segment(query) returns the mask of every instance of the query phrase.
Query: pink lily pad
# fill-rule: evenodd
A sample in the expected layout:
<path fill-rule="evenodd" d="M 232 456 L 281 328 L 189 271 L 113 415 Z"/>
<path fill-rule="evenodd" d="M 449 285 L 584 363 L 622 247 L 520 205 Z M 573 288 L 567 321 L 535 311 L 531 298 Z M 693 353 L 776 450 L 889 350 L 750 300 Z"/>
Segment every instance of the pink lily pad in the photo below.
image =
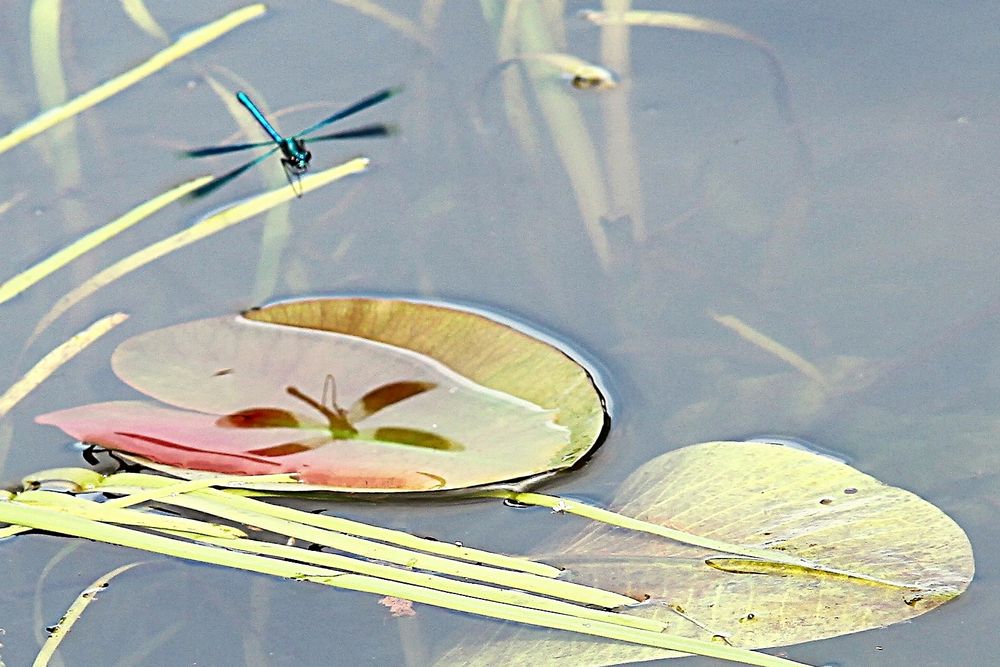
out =
<path fill-rule="evenodd" d="M 445 491 L 533 477 L 572 466 L 598 442 L 605 420 L 601 397 L 586 371 L 555 347 L 482 315 L 435 305 L 375 299 L 330 299 L 279 305 L 238 316 L 195 321 L 141 334 L 121 344 L 111 359 L 116 375 L 138 390 L 172 407 L 134 401 L 99 403 L 46 414 L 36 420 L 59 427 L 77 439 L 131 455 L 186 477 L 202 472 L 229 474 L 297 473 L 303 488 L 343 491 Z M 364 335 L 373 319 L 384 323 L 382 338 Z M 443 345 L 447 364 L 427 353 Z M 299 317 L 290 325 L 279 320 L 290 313 Z"/>

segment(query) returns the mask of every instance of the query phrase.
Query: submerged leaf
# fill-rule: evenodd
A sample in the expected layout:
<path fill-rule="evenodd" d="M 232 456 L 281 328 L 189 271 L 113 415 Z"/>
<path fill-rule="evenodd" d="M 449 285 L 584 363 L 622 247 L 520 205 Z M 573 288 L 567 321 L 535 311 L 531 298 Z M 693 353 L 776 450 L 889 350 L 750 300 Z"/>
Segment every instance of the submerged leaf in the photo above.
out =
<path fill-rule="evenodd" d="M 226 428 L 276 428 L 281 427 L 296 428 L 301 425 L 299 420 L 291 411 L 271 408 L 252 408 L 225 415 L 215 421 L 218 426 Z"/>
<path fill-rule="evenodd" d="M 597 443 L 605 422 L 601 398 L 586 372 L 556 348 L 483 316 L 439 306 L 369 299 L 337 299 L 289 304 L 249 313 L 259 318 L 273 315 L 280 323 L 255 322 L 243 317 L 225 317 L 191 322 L 139 335 L 118 346 L 111 361 L 119 378 L 146 394 L 181 410 L 137 402 L 100 403 L 43 415 L 37 421 L 56 425 L 78 439 L 131 454 L 189 476 L 191 471 L 237 474 L 297 473 L 304 484 L 331 490 L 379 492 L 458 489 L 529 477 L 569 467 Z M 375 332 L 367 331 L 373 316 L 381 324 Z"/>
<path fill-rule="evenodd" d="M 809 452 L 765 443 L 717 442 L 691 446 L 657 457 L 630 476 L 619 491 L 612 507 L 626 516 L 737 544 L 768 548 L 816 562 L 820 569 L 791 566 L 713 552 L 651 535 L 600 524 L 591 525 L 573 538 L 551 546 L 543 557 L 566 567 L 568 580 L 620 592 L 645 602 L 624 612 L 663 621 L 672 635 L 723 641 L 742 648 L 759 648 L 798 643 L 884 626 L 916 617 L 959 595 L 970 584 L 974 569 L 971 546 L 964 532 L 937 508 L 909 492 L 889 486 L 846 465 Z M 678 656 L 660 650 L 522 629 L 500 629 L 490 642 L 479 635 L 446 654 L 440 663 L 469 665 L 570 663 L 576 665 L 605 665 Z"/>
<path fill-rule="evenodd" d="M 436 387 L 432 383 L 407 381 L 387 384 L 368 392 L 357 401 L 348 412 L 352 421 L 356 421 L 371 415 L 393 404 L 429 390 Z"/>

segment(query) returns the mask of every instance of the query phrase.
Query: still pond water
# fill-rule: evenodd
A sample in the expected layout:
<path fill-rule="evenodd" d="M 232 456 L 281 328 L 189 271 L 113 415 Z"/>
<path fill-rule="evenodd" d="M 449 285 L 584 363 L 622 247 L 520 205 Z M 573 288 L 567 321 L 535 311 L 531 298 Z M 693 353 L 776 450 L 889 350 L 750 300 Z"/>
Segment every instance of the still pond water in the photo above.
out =
<path fill-rule="evenodd" d="M 104 314 L 123 310 L 131 319 L 48 380 L 1 422 L 0 479 L 9 486 L 31 471 L 83 462 L 61 433 L 32 423 L 36 414 L 87 402 L 135 397 L 109 371 L 113 346 L 134 333 L 293 296 L 352 293 L 406 295 L 470 304 L 532 323 L 578 350 L 600 372 L 614 404 L 612 432 L 589 465 L 546 489 L 605 504 L 629 472 L 660 453 L 696 442 L 778 434 L 816 444 L 887 483 L 910 489 L 950 514 L 969 534 L 977 554 L 977 578 L 963 597 L 912 623 L 788 648 L 789 657 L 815 665 L 987 665 L 1000 607 L 1000 454 L 1000 283 L 998 279 L 1000 126 L 1000 5 L 994 2 L 932 3 L 675 2 L 654 7 L 724 20 L 768 41 L 788 83 L 759 47 L 729 38 L 648 28 L 631 30 L 630 67 L 616 90 L 579 90 L 552 79 L 578 110 L 572 146 L 594 146 L 596 171 L 579 155 L 566 155 L 536 95 L 513 121 L 505 109 L 503 80 L 520 65 L 496 70 L 504 2 L 382 2 L 413 25 L 410 34 L 336 1 L 274 1 L 265 15 L 76 118 L 74 133 L 52 131 L 0 156 L 0 260 L 5 278 L 146 199 L 194 176 L 231 169 L 240 160 L 178 161 L 177 149 L 243 139 L 206 77 L 230 90 L 247 89 L 291 132 L 376 89 L 403 83 L 406 92 L 362 117 L 398 123 L 395 137 L 312 147 L 317 169 L 362 153 L 373 160 L 370 172 L 315 191 L 264 220 L 251 220 L 134 272 L 78 305 L 22 352 L 35 323 L 64 292 L 117 259 L 190 224 L 211 209 L 284 181 L 276 164 L 244 176 L 202 202 L 172 206 L 0 308 L 0 370 L 5 388 L 51 347 Z M 69 638 L 62 657 L 73 665 L 162 665 L 425 664 L 457 638 L 484 631 L 489 622 L 424 608 L 415 623 L 389 617 L 373 598 L 153 557 L 153 563 L 120 578 Z M 31 535 L 0 544 L 0 654 L 8 666 L 31 664 L 42 627 L 56 621 L 83 586 L 136 555 L 114 547 Z M 567 518 L 480 502 L 337 506 L 338 514 L 493 550 L 527 552 Z M 163 45 L 131 22 L 118 3 L 65 3 L 58 43 L 67 90 L 73 96 L 143 60 Z M 32 68 L 29 1 L 0 4 L 0 133 L 25 121 L 43 107 Z M 600 30 L 577 15 L 590 4 L 524 1 L 525 10 L 550 18 L 524 37 L 522 51 L 557 50 L 601 63 Z M 822 396 L 798 372 L 719 325 L 709 314 L 731 314 L 796 350 L 836 381 Z M 173 38 L 242 4 L 147 1 L 152 15 Z"/>

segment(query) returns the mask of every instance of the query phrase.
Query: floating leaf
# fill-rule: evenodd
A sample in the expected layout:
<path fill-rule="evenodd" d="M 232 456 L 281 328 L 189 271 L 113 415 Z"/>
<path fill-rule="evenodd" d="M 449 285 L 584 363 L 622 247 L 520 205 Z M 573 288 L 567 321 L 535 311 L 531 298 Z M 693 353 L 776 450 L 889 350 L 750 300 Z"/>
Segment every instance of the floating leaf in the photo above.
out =
<path fill-rule="evenodd" d="M 285 304 L 248 312 L 246 317 L 224 317 L 185 323 L 136 336 L 119 346 L 111 361 L 116 374 L 134 388 L 175 408 L 127 400 L 84 406 L 40 416 L 37 421 L 55 425 L 79 439 L 138 456 L 171 468 L 229 474 L 298 473 L 303 483 L 333 490 L 390 492 L 457 489 L 531 477 L 572 466 L 596 444 L 605 427 L 602 401 L 587 372 L 558 349 L 479 314 L 434 305 L 375 299 L 329 299 Z"/>
<path fill-rule="evenodd" d="M 657 457 L 630 476 L 618 493 L 613 508 L 624 515 L 724 541 L 774 549 L 818 563 L 817 570 L 716 553 L 651 535 L 598 524 L 555 546 L 545 557 L 566 567 L 569 580 L 620 592 L 646 602 L 625 612 L 663 621 L 669 634 L 725 642 L 747 649 L 800 643 L 884 626 L 916 617 L 959 595 L 970 584 L 974 569 L 971 546 L 964 532 L 937 508 L 909 492 L 889 486 L 846 465 L 806 451 L 764 443 L 717 442 L 691 446 Z M 480 634 L 444 655 L 440 663 L 470 665 L 543 664 L 605 665 L 679 656 L 661 650 L 523 629 L 502 629 L 488 642 Z"/>

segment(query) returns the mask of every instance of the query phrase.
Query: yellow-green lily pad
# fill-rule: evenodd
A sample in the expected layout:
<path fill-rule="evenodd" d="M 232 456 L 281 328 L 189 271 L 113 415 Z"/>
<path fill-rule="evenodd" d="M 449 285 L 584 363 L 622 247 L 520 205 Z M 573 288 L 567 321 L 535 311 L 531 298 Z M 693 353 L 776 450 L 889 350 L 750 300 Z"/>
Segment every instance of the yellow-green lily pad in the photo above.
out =
<path fill-rule="evenodd" d="M 810 452 L 766 443 L 713 442 L 683 448 L 655 458 L 629 477 L 616 495 L 612 509 L 626 516 L 739 545 L 769 548 L 813 562 L 816 569 L 772 563 L 711 551 L 649 534 L 593 523 L 577 535 L 548 547 L 539 557 L 566 567 L 569 580 L 626 594 L 644 602 L 624 613 L 657 619 L 668 625 L 668 634 L 726 642 L 741 648 L 762 648 L 806 642 L 893 624 L 922 615 L 962 593 L 973 579 L 974 564 L 970 542 L 962 529 L 939 509 L 910 492 L 887 485 L 847 465 Z M 502 627 L 493 637 L 471 637 L 442 657 L 439 664 L 486 665 L 531 664 L 607 665 L 680 656 L 662 650 L 531 629 Z"/>

